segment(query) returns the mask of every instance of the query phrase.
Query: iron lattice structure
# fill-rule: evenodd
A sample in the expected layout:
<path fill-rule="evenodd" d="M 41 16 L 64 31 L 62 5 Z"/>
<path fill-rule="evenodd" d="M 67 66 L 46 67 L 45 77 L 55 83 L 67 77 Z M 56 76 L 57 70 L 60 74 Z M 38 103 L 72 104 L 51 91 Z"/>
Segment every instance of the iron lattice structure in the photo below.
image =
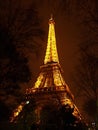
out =
<path fill-rule="evenodd" d="M 69 108 L 73 108 L 73 112 L 72 114 L 80 120 L 82 120 L 82 119 L 81 115 L 79 111 L 74 103 L 74 97 L 69 88 L 67 84 L 66 84 L 62 75 L 63 73 L 62 69 L 60 65 L 58 56 L 56 44 L 55 29 L 54 27 L 55 23 L 52 17 L 49 20 L 49 31 L 48 36 L 47 47 L 45 56 L 44 63 L 40 68 L 40 72 L 38 77 L 33 87 L 26 90 L 26 101 L 22 102 L 13 113 L 13 115 L 11 118 L 11 122 L 13 122 L 19 115 L 23 109 L 23 107 L 27 104 L 29 104 L 32 99 L 34 99 L 36 103 L 37 109 L 36 109 L 38 116 L 40 115 L 39 112 L 42 108 L 44 106 L 47 104 L 52 103 L 57 107 L 59 108 L 64 105 L 68 105 L 67 104 L 71 107 Z M 37 122 L 39 122 L 40 118 L 41 117 L 38 117 Z"/>

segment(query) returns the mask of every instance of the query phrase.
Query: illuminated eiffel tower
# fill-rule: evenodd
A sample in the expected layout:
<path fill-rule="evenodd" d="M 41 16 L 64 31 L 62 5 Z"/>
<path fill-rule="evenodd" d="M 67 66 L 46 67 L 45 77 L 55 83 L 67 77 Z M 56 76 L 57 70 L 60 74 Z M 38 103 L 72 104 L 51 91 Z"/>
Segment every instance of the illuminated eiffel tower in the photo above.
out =
<path fill-rule="evenodd" d="M 35 102 L 35 112 L 37 115 L 36 122 L 39 123 L 40 123 L 41 118 L 40 115 L 41 110 L 47 105 L 49 109 L 52 108 L 48 106 L 50 106 L 55 107 L 53 108 L 60 109 L 62 105 L 63 106 L 69 106 L 73 111 L 72 110 L 72 115 L 74 115 L 78 120 L 82 120 L 82 119 L 81 115 L 79 111 L 74 103 L 74 97 L 70 90 L 68 86 L 65 82 L 62 75 L 62 69 L 60 65 L 58 56 L 56 44 L 55 29 L 54 27 L 55 23 L 52 17 L 49 20 L 49 31 L 48 36 L 47 47 L 45 56 L 44 63 L 40 68 L 40 72 L 38 77 L 37 80 L 32 88 L 28 88 L 26 91 L 26 101 L 22 102 L 17 108 L 14 112 L 12 118 L 11 117 L 11 122 L 15 121 L 23 109 L 25 105 L 31 104 L 29 103 L 34 100 Z"/>

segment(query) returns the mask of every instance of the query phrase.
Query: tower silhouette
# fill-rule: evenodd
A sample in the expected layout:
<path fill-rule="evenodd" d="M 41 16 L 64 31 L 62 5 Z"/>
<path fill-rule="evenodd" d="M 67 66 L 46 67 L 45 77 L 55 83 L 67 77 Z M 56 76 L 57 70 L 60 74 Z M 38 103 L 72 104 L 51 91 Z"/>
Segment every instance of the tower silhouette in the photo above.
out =
<path fill-rule="evenodd" d="M 29 106 L 27 111 L 26 112 L 27 114 L 28 110 L 31 110 L 31 112 L 34 108 L 35 116 L 34 122 L 36 122 L 36 124 L 45 124 L 43 123 L 50 124 L 56 124 L 55 120 L 58 122 L 60 121 L 58 120 L 66 120 L 68 124 L 73 123 L 69 120 L 74 119 L 77 123 L 77 121 L 81 121 L 82 119 L 81 115 L 78 109 L 74 103 L 74 97 L 70 90 L 68 86 L 65 82 L 63 76 L 63 72 L 61 67 L 59 61 L 56 44 L 55 29 L 55 23 L 52 16 L 51 17 L 49 20 L 49 31 L 48 36 L 47 47 L 45 56 L 44 63 L 41 67 L 40 65 L 40 70 L 39 75 L 33 87 L 29 88 L 26 89 L 26 100 L 24 101 L 15 109 L 11 118 L 11 122 L 16 121 L 21 114 L 25 107 L 25 106 Z M 69 118 L 70 116 L 71 114 L 71 118 Z M 57 118 L 59 119 L 56 120 L 56 117 Z M 32 104 L 34 105 L 29 105 Z M 58 113 L 60 114 L 55 114 Z"/>

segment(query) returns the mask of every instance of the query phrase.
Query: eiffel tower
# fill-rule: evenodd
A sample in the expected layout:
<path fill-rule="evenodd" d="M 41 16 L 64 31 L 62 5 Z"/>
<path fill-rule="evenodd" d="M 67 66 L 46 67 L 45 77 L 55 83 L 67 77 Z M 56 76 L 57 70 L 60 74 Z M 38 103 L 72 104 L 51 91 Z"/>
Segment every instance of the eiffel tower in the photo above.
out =
<path fill-rule="evenodd" d="M 41 120 L 41 111 L 47 109 L 50 111 L 50 109 L 55 109 L 60 110 L 62 105 L 63 107 L 64 105 L 64 109 L 67 107 L 71 109 L 72 111 L 72 115 L 77 118 L 77 120 L 81 121 L 82 119 L 82 117 L 78 109 L 74 103 L 74 97 L 70 90 L 68 86 L 65 82 L 63 76 L 63 72 L 61 67 L 59 61 L 56 44 L 55 29 L 55 23 L 52 16 L 51 17 L 49 20 L 49 31 L 48 36 L 47 47 L 45 56 L 44 63 L 41 67 L 40 65 L 40 72 L 38 77 L 33 87 L 27 89 L 26 92 L 26 101 L 22 102 L 13 113 L 13 115 L 11 118 L 11 122 L 14 122 L 18 117 L 21 113 L 26 105 L 28 105 L 32 102 L 34 101 L 34 103 L 35 103 L 33 107 L 35 108 L 34 112 L 36 113 L 36 123 L 40 124 Z M 56 110 L 55 112 L 57 112 Z"/>

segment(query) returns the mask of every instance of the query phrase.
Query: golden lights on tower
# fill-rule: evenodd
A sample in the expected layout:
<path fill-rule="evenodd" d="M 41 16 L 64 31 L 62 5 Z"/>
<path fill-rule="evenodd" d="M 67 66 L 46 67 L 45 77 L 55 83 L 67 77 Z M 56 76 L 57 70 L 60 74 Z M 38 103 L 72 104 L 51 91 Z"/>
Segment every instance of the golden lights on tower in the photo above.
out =
<path fill-rule="evenodd" d="M 52 17 L 51 17 L 49 21 L 49 27 L 48 40 L 47 46 L 46 53 L 44 61 L 44 65 L 45 64 L 49 62 L 59 62 L 57 51 L 56 44 L 55 32 L 54 25 L 54 21 Z"/>
<path fill-rule="evenodd" d="M 52 92 L 54 95 L 54 93 L 58 95 L 60 91 L 60 100 L 62 105 L 70 104 L 69 105 L 70 107 L 75 109 L 74 110 L 73 115 L 80 118 L 81 120 L 81 116 L 78 110 L 73 101 L 74 101 L 74 97 L 70 90 L 68 86 L 65 82 L 62 75 L 62 71 L 61 67 L 59 63 L 59 60 L 56 45 L 55 29 L 54 26 L 55 23 L 52 17 L 49 20 L 49 29 L 47 45 L 45 57 L 44 61 L 44 65 L 40 67 L 40 72 L 38 77 L 33 87 L 26 89 L 26 94 L 28 97 L 34 94 L 39 96 L 39 92 L 41 95 L 41 92 L 47 94 Z M 27 102 L 21 103 L 13 113 L 11 120 L 12 123 L 16 117 L 17 118 L 23 109 L 24 106 L 30 102 L 28 100 Z M 38 122 L 40 121 L 39 114 L 40 106 L 35 112 L 38 116 Z"/>
<path fill-rule="evenodd" d="M 42 73 L 41 75 L 40 73 L 39 77 L 38 77 L 36 82 L 35 83 L 34 88 L 38 88 L 40 85 L 42 81 L 43 77 Z"/>
<path fill-rule="evenodd" d="M 56 90 L 61 91 L 59 90 L 63 91 L 65 90 L 69 92 L 70 92 L 70 91 L 67 86 L 62 76 L 61 71 L 62 71 L 60 66 L 59 61 L 57 50 L 56 43 L 55 30 L 54 25 L 55 23 L 52 16 L 51 17 L 49 20 L 49 28 L 48 39 L 46 51 L 44 62 L 44 68 L 49 68 L 44 71 L 46 72 L 42 71 L 41 71 L 38 77 L 36 82 L 35 83 L 34 87 L 29 89 L 28 92 L 30 93 L 35 92 L 35 88 L 43 88 L 47 87 L 56 86 Z"/>
<path fill-rule="evenodd" d="M 22 110 L 25 104 L 26 103 L 21 103 L 14 111 L 12 116 L 11 117 L 10 123 L 11 121 L 12 123 L 17 116 L 18 118 L 18 116 Z"/>

